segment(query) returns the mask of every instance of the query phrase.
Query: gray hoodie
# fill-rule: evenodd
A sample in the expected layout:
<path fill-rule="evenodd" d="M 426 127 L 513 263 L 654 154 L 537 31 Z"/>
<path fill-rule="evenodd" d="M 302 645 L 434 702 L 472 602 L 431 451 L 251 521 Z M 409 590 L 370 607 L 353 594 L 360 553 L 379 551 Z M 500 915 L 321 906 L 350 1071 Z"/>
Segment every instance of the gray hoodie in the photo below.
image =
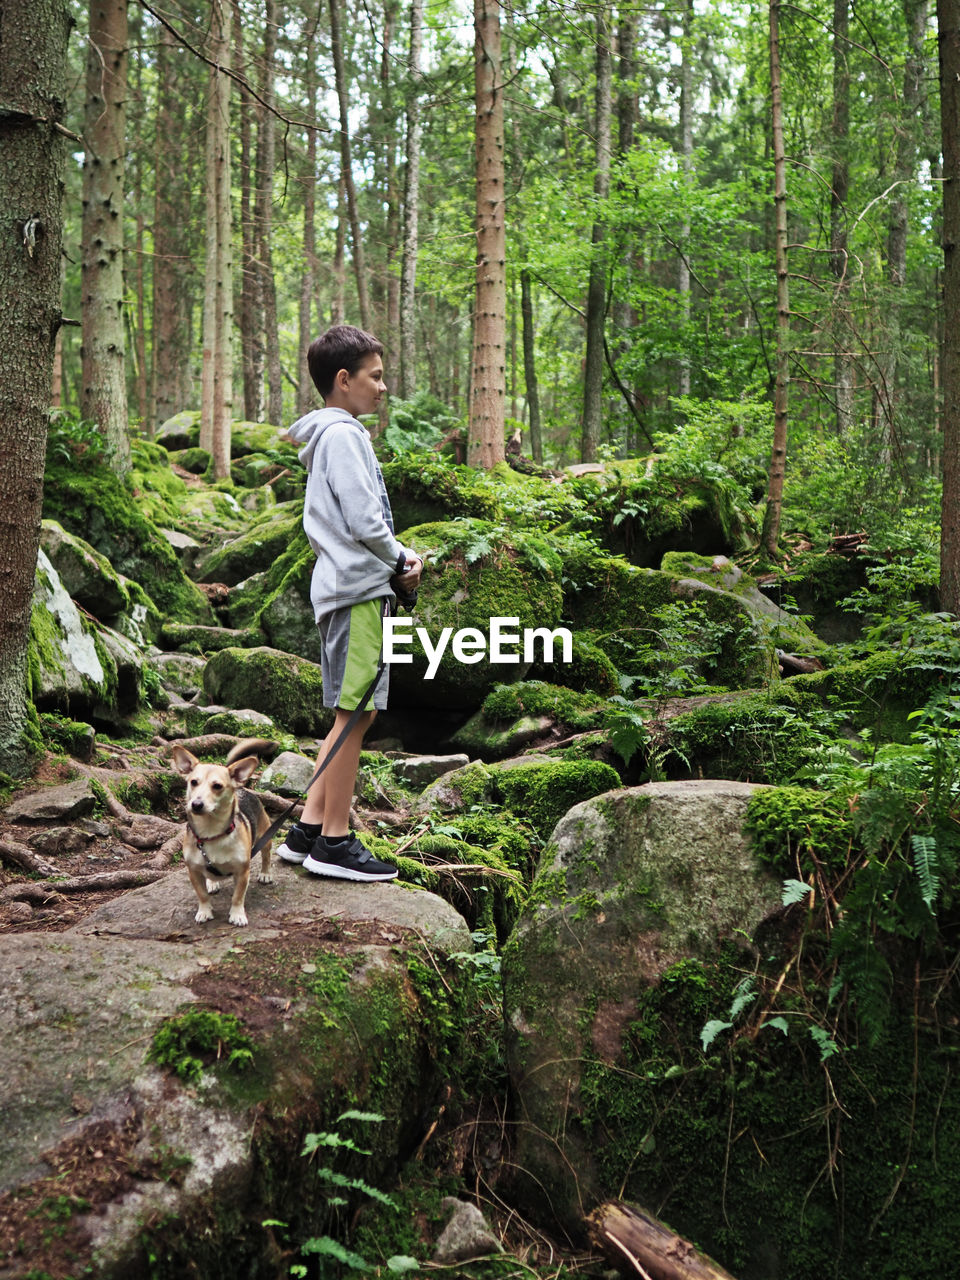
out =
<path fill-rule="evenodd" d="M 308 413 L 289 428 L 288 436 L 302 446 L 298 455 L 308 471 L 303 520 L 304 531 L 317 558 L 311 582 L 311 599 L 317 620 L 333 610 L 391 594 L 387 580 L 396 572 L 400 556 L 412 557 L 394 535 L 392 514 L 382 475 L 367 430 L 342 408 L 326 408 Z"/>

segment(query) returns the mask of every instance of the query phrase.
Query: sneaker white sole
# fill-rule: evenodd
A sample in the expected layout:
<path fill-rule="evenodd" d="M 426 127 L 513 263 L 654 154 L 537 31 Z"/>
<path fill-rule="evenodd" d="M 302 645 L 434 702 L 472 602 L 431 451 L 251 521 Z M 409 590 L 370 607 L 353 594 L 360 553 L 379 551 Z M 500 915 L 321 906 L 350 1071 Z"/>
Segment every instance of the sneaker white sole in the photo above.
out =
<path fill-rule="evenodd" d="M 298 864 L 302 864 L 309 855 L 306 853 L 301 853 L 291 848 L 285 843 L 280 845 L 276 852 L 277 857 L 289 863 Z"/>
<path fill-rule="evenodd" d="M 302 863 L 305 870 L 317 875 L 360 882 L 369 881 L 387 881 L 395 879 L 399 873 L 396 869 L 389 873 L 366 873 L 336 864 L 317 861 L 311 856 L 307 856 Z"/>

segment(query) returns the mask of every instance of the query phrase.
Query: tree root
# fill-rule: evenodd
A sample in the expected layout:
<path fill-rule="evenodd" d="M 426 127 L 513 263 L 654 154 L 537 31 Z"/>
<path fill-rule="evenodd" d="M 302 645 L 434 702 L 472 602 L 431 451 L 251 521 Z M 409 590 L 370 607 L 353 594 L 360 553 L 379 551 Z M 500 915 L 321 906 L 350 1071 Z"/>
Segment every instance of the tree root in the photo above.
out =
<path fill-rule="evenodd" d="M 0 840 L 0 860 L 28 874 L 48 877 L 58 874 L 58 870 L 55 866 L 36 854 L 27 846 L 11 840 Z"/>
<path fill-rule="evenodd" d="M 55 900 L 61 896 L 90 892 L 124 890 L 143 886 L 154 882 L 165 874 L 165 869 L 121 870 L 64 879 L 52 883 L 16 882 L 8 885 L 0 891 L 0 902 L 25 901 L 35 905 L 42 905 Z"/>

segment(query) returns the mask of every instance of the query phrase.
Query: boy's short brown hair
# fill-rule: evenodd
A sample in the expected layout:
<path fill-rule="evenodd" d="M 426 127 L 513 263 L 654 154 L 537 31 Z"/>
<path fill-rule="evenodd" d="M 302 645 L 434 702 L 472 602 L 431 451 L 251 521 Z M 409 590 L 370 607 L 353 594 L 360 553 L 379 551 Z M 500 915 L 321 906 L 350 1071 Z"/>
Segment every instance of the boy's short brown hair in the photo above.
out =
<path fill-rule="evenodd" d="M 383 356 L 383 345 L 376 337 L 354 326 L 348 325 L 335 325 L 313 342 L 308 350 L 307 359 L 310 375 L 321 396 L 325 399 L 331 393 L 337 372 L 344 368 L 350 375 L 354 374 L 364 359 L 371 355 Z"/>

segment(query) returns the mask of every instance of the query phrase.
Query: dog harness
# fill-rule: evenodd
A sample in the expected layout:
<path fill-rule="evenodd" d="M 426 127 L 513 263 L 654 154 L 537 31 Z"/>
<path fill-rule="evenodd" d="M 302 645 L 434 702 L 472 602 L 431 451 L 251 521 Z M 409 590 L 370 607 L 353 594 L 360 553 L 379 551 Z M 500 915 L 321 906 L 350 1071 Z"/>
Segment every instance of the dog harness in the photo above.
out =
<path fill-rule="evenodd" d="M 221 869 L 211 862 L 204 847 L 206 843 L 222 838 L 231 834 L 236 829 L 236 815 L 237 811 L 235 806 L 229 825 L 224 831 L 213 836 L 203 838 L 198 835 L 189 818 L 186 819 L 186 824 L 193 835 L 204 861 L 206 872 L 217 878 L 223 878 L 233 873 Z"/>

